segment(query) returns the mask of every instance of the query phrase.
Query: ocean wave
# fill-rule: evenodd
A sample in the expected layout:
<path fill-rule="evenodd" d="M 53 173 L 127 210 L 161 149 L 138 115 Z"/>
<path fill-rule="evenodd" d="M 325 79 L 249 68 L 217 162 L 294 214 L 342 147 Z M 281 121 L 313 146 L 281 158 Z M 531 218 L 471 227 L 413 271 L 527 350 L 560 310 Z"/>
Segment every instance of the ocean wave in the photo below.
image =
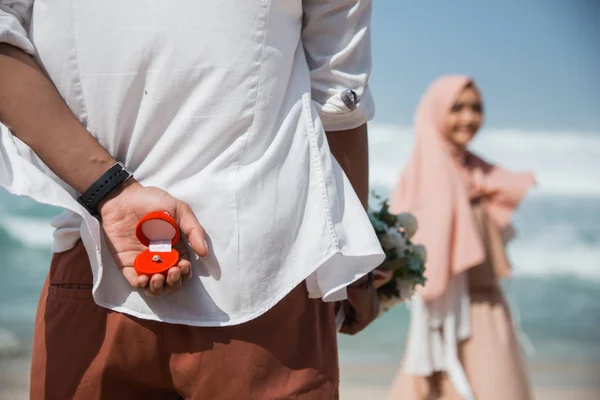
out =
<path fill-rule="evenodd" d="M 515 275 L 548 278 L 560 276 L 567 276 L 574 277 L 589 281 L 600 283 L 600 269 L 597 267 L 600 259 L 600 248 L 598 247 L 579 245 L 566 248 L 547 244 L 540 244 L 534 245 L 527 243 L 509 249 L 509 255 L 513 265 Z"/>
<path fill-rule="evenodd" d="M 600 197 L 600 181 L 596 172 L 600 166 L 600 134 L 594 133 L 560 132 L 542 132 L 505 129 L 505 130 L 484 129 L 477 136 L 473 144 L 473 150 L 484 158 L 515 170 L 531 170 L 537 175 L 538 186 L 531 194 L 543 195 L 585 197 Z M 370 175 L 371 185 L 388 189 L 395 185 L 403 167 L 407 161 L 413 146 L 413 128 L 390 125 L 372 124 L 369 128 L 370 160 Z"/>
<path fill-rule="evenodd" d="M 510 168 L 535 170 L 540 186 L 533 192 L 545 197 L 532 197 L 519 213 L 518 229 L 524 228 L 515 243 L 508 248 L 515 267 L 515 274 L 542 277 L 567 275 L 600 282 L 600 254 L 599 231 L 595 228 L 600 221 L 598 208 L 593 205 L 600 196 L 600 180 L 595 176 L 600 158 L 600 136 L 596 134 L 527 132 L 515 130 L 489 130 L 481 133 L 474 144 L 475 151 L 488 159 L 498 161 Z M 412 149 L 413 136 L 410 128 L 386 125 L 372 124 L 370 128 L 371 187 L 386 198 L 397 179 Z M 48 216 L 34 216 L 20 215 L 21 208 L 7 201 L 0 213 L 0 244 L 3 248 L 17 246 L 23 249 L 50 249 L 53 241 L 53 230 Z M 575 201 L 565 197 L 588 197 L 592 198 Z M 22 200 L 12 196 L 15 202 Z M 570 205 L 565 208 L 560 205 Z"/>
<path fill-rule="evenodd" d="M 0 359 L 7 357 L 15 356 L 21 353 L 22 349 L 21 343 L 16 335 L 11 332 L 4 329 L 0 328 Z"/>
<path fill-rule="evenodd" d="M 0 232 L 4 231 L 9 238 L 29 248 L 51 248 L 53 241 L 53 235 L 54 229 L 50 224 L 50 220 L 38 218 L 30 217 L 7 215 L 0 215 Z"/>

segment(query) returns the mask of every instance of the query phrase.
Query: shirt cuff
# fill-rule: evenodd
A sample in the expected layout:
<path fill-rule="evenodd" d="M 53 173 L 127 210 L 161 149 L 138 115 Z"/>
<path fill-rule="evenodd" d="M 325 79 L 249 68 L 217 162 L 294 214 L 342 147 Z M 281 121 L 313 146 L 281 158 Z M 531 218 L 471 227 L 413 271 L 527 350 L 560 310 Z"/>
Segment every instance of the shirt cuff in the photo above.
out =
<path fill-rule="evenodd" d="M 19 19 L 16 16 L 0 7 L 0 43 L 6 43 L 18 48 L 31 55 L 35 55 L 35 49 Z"/>
<path fill-rule="evenodd" d="M 370 90 L 366 87 L 361 98 L 357 100 L 354 105 L 348 103 L 347 94 L 347 90 L 339 92 L 332 96 L 323 104 L 313 101 L 321 120 L 324 130 L 328 132 L 352 129 L 356 128 L 364 124 L 373 118 L 375 114 L 374 102 Z"/>

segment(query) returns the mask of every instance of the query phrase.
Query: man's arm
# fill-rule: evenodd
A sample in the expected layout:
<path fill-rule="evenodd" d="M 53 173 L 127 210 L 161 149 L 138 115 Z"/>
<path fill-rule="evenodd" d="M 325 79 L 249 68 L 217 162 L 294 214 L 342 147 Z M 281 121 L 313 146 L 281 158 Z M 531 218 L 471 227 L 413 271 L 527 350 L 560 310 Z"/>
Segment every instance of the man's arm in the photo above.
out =
<path fill-rule="evenodd" d="M 368 192 L 368 152 L 367 121 L 374 116 L 374 105 L 368 86 L 368 82 L 371 69 L 370 38 L 370 21 L 372 0 L 303 0 L 304 21 L 302 32 L 303 45 L 310 72 L 312 100 L 325 130 L 331 151 L 345 172 L 364 207 L 367 208 Z"/>
<path fill-rule="evenodd" d="M 369 189 L 369 168 L 368 145 L 368 138 L 367 123 L 356 128 L 340 131 L 327 132 L 327 138 L 332 153 L 343 169 L 365 209 L 367 208 Z"/>
<path fill-rule="evenodd" d="M 115 163 L 115 159 L 98 143 L 79 121 L 67 106 L 54 86 L 30 55 L 17 48 L 5 43 L 0 43 L 0 121 L 8 127 L 13 134 L 29 146 L 53 172 L 81 194 Z M 103 230 L 114 259 L 131 286 L 141 288 L 148 286 L 151 294 L 161 294 L 164 285 L 169 291 L 177 291 L 181 285 L 182 277 L 191 277 L 191 264 L 186 260 L 181 260 L 178 266 L 170 269 L 166 280 L 160 273 L 149 279 L 144 276 L 137 276 L 133 268 L 133 259 L 144 248 L 135 238 L 134 228 L 139 218 L 148 212 L 160 210 L 169 212 L 176 220 L 196 253 L 201 256 L 207 253 L 204 231 L 187 205 L 157 188 L 147 188 L 130 179 L 107 197 L 100 206 Z"/>
<path fill-rule="evenodd" d="M 0 121 L 8 127 L 14 135 L 25 143 L 61 178 L 81 194 L 97 179 L 116 162 L 110 155 L 88 132 L 71 112 L 53 85 L 33 59 L 32 57 L 11 45 L 0 43 L 0 117 Z"/>

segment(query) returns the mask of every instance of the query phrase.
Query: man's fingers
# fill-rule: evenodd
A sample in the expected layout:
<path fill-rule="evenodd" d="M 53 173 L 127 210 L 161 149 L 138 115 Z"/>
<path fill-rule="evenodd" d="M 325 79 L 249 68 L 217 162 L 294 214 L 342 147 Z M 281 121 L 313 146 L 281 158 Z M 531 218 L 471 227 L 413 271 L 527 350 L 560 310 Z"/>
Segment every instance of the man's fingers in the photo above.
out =
<path fill-rule="evenodd" d="M 153 275 L 148 286 L 147 292 L 152 295 L 158 296 L 162 293 L 165 282 L 165 277 L 161 274 L 157 274 Z"/>
<path fill-rule="evenodd" d="M 148 285 L 149 279 L 146 275 L 138 276 L 134 268 L 132 267 L 125 267 L 121 269 L 124 276 L 130 285 L 134 288 L 144 288 Z"/>
<path fill-rule="evenodd" d="M 178 251 L 180 256 L 180 260 L 178 266 L 181 271 L 183 281 L 186 281 L 192 278 L 192 267 L 191 263 L 188 258 L 187 253 L 187 249 L 183 241 L 180 241 L 173 247 Z"/>
<path fill-rule="evenodd" d="M 165 286 L 165 291 L 170 294 L 177 292 L 181 288 L 183 276 L 179 267 L 174 267 L 169 270 L 167 278 L 167 282 Z"/>
<path fill-rule="evenodd" d="M 169 293 L 177 292 L 181 287 L 183 280 L 189 280 L 192 276 L 192 269 L 191 262 L 185 258 L 179 260 L 178 265 L 173 267 L 168 271 L 166 280 L 162 274 L 155 274 L 150 278 L 145 275 L 138 276 L 134 268 L 132 267 L 125 267 L 121 268 L 124 277 L 132 287 L 140 289 L 147 288 L 147 293 L 153 295 L 160 295 L 164 289 Z M 185 247 L 181 251 L 182 257 L 185 255 Z"/>
<path fill-rule="evenodd" d="M 190 261 L 185 259 L 183 259 L 179 261 L 178 265 L 179 269 L 181 272 L 181 277 L 183 280 L 187 280 L 191 279 L 192 275 L 192 266 Z"/>
<path fill-rule="evenodd" d="M 183 277 L 189 275 L 192 269 L 192 265 L 190 261 L 186 258 L 181 257 L 177 265 L 181 271 L 182 278 Z"/>
<path fill-rule="evenodd" d="M 371 272 L 373 272 L 374 280 L 374 287 L 377 289 L 382 286 L 389 282 L 393 277 L 393 273 L 390 271 L 385 271 L 377 269 L 376 269 Z"/>
<path fill-rule="evenodd" d="M 198 256 L 202 257 L 208 255 L 208 247 L 205 238 L 205 233 L 204 229 L 200 224 L 189 206 L 185 202 L 178 201 L 177 212 L 177 222 L 181 230 L 187 237 L 193 250 Z"/>
<path fill-rule="evenodd" d="M 180 287 L 182 276 L 181 270 L 177 267 L 172 267 L 168 272 L 166 281 L 165 286 L 172 289 Z"/>
<path fill-rule="evenodd" d="M 148 285 L 149 281 L 148 277 L 143 275 L 139 277 L 133 266 L 135 258 L 139 253 L 138 251 L 125 251 L 117 254 L 114 258 L 115 262 L 119 265 L 123 275 L 131 286 L 134 288 L 144 288 Z"/>
<path fill-rule="evenodd" d="M 148 286 L 150 279 L 148 276 L 142 275 L 143 276 L 138 276 L 137 282 L 138 288 L 145 288 Z"/>
<path fill-rule="evenodd" d="M 391 271 L 386 271 L 378 269 L 374 269 L 372 272 L 375 278 L 382 279 L 391 279 L 392 276 L 393 278 L 393 272 Z"/>

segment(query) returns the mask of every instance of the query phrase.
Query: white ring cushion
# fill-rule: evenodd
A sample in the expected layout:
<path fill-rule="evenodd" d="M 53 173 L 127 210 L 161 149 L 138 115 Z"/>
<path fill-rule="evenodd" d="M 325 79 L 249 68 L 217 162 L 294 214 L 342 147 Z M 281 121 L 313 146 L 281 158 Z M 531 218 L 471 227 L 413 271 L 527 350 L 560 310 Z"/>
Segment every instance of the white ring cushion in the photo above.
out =
<path fill-rule="evenodd" d="M 172 240 L 176 234 L 175 228 L 168 222 L 158 219 L 153 219 L 143 223 L 141 227 L 142 233 L 148 238 L 150 243 L 149 248 L 150 252 L 171 252 L 172 244 Z"/>

